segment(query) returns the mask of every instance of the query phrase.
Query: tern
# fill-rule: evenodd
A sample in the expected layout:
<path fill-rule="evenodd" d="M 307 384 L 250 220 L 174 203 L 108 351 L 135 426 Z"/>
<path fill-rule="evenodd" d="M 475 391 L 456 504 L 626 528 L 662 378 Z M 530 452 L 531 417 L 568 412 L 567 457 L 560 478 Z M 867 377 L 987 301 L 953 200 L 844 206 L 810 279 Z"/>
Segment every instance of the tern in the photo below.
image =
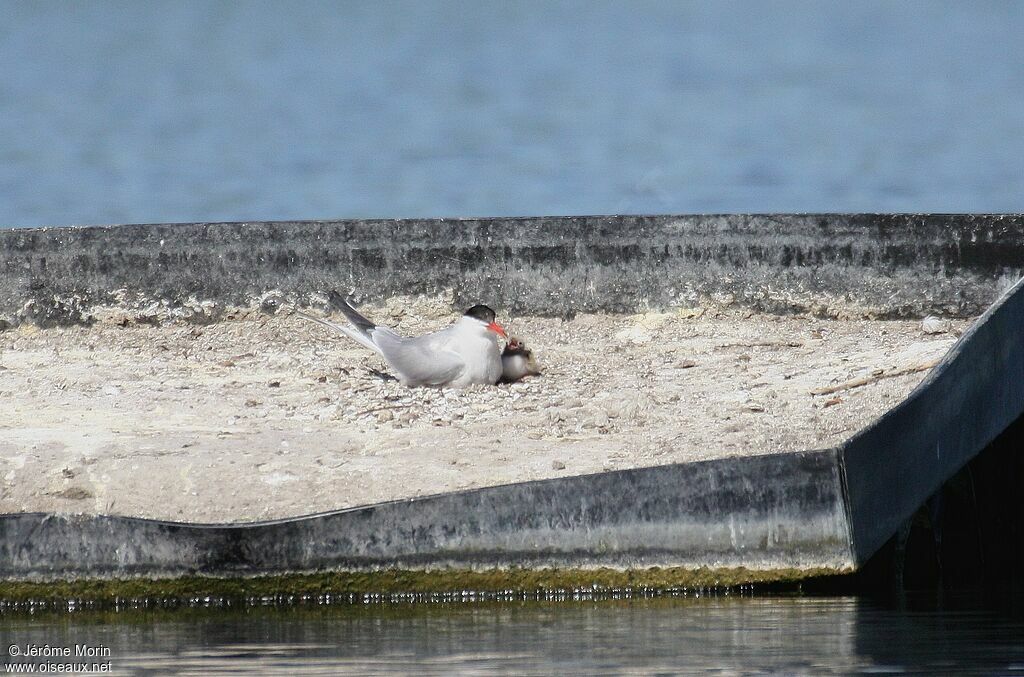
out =
<path fill-rule="evenodd" d="M 522 340 L 513 336 L 508 338 L 506 345 L 501 356 L 503 374 L 502 372 L 501 383 L 513 383 L 529 376 L 541 374 L 540 367 L 533 353 Z"/>
<path fill-rule="evenodd" d="M 335 323 L 299 312 L 302 317 L 328 326 L 381 355 L 400 382 L 407 386 L 437 386 L 464 387 L 476 384 L 495 384 L 503 375 L 502 360 L 497 338 L 507 338 L 506 332 L 495 320 L 495 312 L 486 305 L 475 305 L 453 324 L 445 329 L 415 337 L 404 337 L 389 328 L 378 325 L 361 314 L 338 293 L 333 291 L 330 295 L 331 304 L 342 312 L 349 322 L 348 326 Z"/>

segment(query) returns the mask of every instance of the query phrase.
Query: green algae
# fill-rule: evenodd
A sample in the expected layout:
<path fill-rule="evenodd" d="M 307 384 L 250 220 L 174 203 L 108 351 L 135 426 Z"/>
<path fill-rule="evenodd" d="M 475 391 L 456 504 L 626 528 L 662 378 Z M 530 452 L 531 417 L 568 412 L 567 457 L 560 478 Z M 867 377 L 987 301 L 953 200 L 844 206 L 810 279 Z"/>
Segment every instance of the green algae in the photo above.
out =
<path fill-rule="evenodd" d="M 696 590 L 726 590 L 748 586 L 765 589 L 794 588 L 806 580 L 835 577 L 850 572 L 827 568 L 754 570 L 743 568 L 656 568 L 621 570 L 607 568 L 591 569 L 514 569 L 469 570 L 462 569 L 349 571 L 233 577 L 193 576 L 173 578 L 83 579 L 40 582 L 0 581 L 0 606 L 19 607 L 28 604 L 52 606 L 71 604 L 97 606 L 146 603 L 200 603 L 205 600 L 288 603 L 329 598 L 334 602 L 362 601 L 368 596 L 385 601 L 392 597 L 442 597 L 447 601 L 491 595 L 541 596 L 584 592 L 594 595 L 641 590 L 648 594 L 663 591 Z"/>

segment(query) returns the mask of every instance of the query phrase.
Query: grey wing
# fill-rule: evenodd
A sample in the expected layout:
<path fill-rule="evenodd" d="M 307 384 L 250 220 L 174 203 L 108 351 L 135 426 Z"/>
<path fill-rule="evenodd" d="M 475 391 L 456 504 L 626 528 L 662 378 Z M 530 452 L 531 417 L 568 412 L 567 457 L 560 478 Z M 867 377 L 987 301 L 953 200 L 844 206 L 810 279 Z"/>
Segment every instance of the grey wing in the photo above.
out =
<path fill-rule="evenodd" d="M 361 314 L 340 294 L 336 291 L 331 291 L 327 294 L 330 305 L 336 309 L 341 311 L 352 325 L 362 332 L 367 332 L 375 327 L 376 323 L 370 320 Z"/>
<path fill-rule="evenodd" d="M 375 330 L 372 334 L 374 343 L 379 347 L 384 358 L 402 382 L 410 386 L 427 385 L 443 385 L 449 383 L 459 376 L 465 368 L 464 360 L 457 354 L 437 346 L 430 335 L 413 338 L 402 338 L 391 332 Z"/>
<path fill-rule="evenodd" d="M 329 303 L 336 309 L 341 311 L 353 327 L 360 333 L 369 338 L 371 332 L 375 330 L 383 331 L 393 335 L 398 336 L 398 334 L 389 328 L 378 325 L 358 312 L 349 302 L 336 291 L 331 291 L 328 295 Z"/>

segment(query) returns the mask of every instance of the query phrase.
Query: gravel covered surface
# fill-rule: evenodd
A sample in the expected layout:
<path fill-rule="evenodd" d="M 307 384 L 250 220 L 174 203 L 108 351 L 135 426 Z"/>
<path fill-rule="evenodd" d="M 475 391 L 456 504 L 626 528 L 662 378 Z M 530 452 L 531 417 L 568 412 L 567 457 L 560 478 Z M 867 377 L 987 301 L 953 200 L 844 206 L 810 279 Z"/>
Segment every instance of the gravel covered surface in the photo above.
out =
<path fill-rule="evenodd" d="M 535 350 L 545 374 L 515 384 L 458 390 L 406 388 L 373 372 L 387 368 L 379 358 L 342 336 L 293 315 L 286 306 L 274 316 L 251 310 L 205 327 L 177 322 L 153 326 L 114 316 L 91 327 L 40 330 L 26 325 L 0 334 L 0 513 L 31 511 L 103 513 L 200 522 L 248 521 L 299 515 L 394 499 L 520 481 L 722 457 L 824 448 L 841 442 L 908 394 L 968 323 L 942 321 L 923 330 L 921 321 L 832 320 L 725 313 L 699 308 L 632 316 L 584 315 L 568 321 L 528 317 L 498 318 Z M 454 318 L 444 302 L 395 299 L 386 305 L 363 308 L 370 317 L 410 334 L 440 328 Z M 874 382 L 825 395 L 811 392 L 857 379 Z"/>

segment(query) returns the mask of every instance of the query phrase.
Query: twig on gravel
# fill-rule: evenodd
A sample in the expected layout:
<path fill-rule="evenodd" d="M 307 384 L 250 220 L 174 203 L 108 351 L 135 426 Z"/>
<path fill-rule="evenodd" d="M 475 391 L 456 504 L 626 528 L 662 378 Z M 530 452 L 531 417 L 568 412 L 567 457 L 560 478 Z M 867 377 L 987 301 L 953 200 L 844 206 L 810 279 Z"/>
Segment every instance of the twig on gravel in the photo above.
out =
<path fill-rule="evenodd" d="M 937 359 L 902 369 L 888 372 L 875 373 L 871 375 L 855 379 L 832 386 L 817 389 L 809 391 L 811 395 L 825 395 L 868 385 L 889 378 L 893 378 L 923 371 L 927 371 L 937 365 L 940 360 Z"/>
<path fill-rule="evenodd" d="M 371 408 L 361 411 L 355 413 L 354 416 L 361 416 L 366 414 L 375 413 L 380 411 L 402 409 L 413 407 L 413 403 L 398 403 L 393 405 L 387 405 Z"/>
<path fill-rule="evenodd" d="M 794 348 L 799 347 L 803 347 L 805 343 L 792 341 L 764 341 L 760 342 L 744 342 L 723 344 L 716 346 L 717 349 L 734 348 L 763 347 Z"/>

